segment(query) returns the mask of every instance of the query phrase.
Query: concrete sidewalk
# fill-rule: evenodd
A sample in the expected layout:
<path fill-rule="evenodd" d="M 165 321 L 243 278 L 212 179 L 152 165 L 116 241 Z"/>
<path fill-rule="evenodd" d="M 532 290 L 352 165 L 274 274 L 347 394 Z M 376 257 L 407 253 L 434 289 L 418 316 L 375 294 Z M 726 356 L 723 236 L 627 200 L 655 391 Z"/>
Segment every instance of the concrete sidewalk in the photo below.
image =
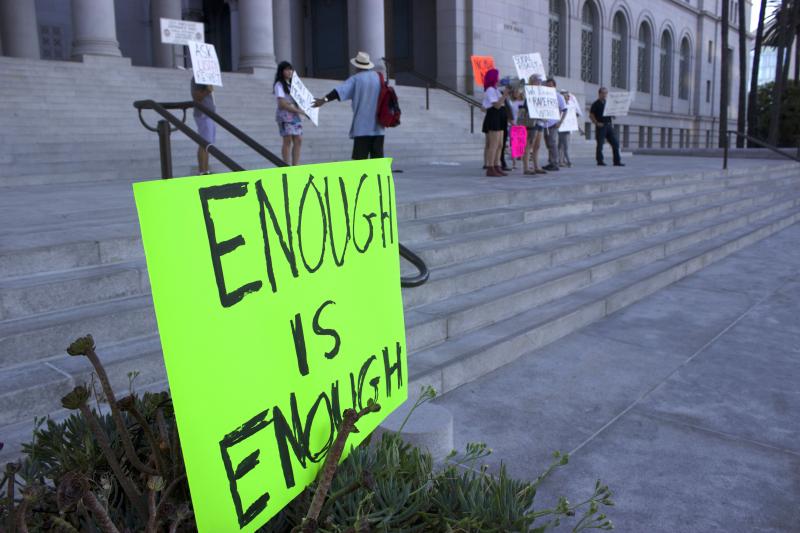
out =
<path fill-rule="evenodd" d="M 436 400 L 454 414 L 456 448 L 475 441 L 486 442 L 495 452 L 489 459 L 495 469 L 502 460 L 515 477 L 534 479 L 546 466 L 554 449 L 571 453 L 571 462 L 543 485 L 537 507 L 552 503 L 560 493 L 579 501 L 590 495 L 597 477 L 612 487 L 617 505 L 609 513 L 619 532 L 800 532 L 800 299 L 800 226 L 794 226 L 723 260 L 599 322 L 526 356 Z"/>

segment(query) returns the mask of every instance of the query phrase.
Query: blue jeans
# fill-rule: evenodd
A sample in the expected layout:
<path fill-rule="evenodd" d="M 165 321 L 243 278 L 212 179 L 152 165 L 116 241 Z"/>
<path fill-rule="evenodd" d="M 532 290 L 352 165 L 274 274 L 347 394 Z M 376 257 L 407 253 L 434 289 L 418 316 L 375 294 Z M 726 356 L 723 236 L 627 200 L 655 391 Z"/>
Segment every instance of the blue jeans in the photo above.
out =
<path fill-rule="evenodd" d="M 614 128 L 611 124 L 604 124 L 604 125 L 596 127 L 596 159 L 597 163 L 603 163 L 603 145 L 606 140 L 612 147 L 614 165 L 615 164 L 619 164 L 621 160 L 619 149 L 619 145 Z"/>

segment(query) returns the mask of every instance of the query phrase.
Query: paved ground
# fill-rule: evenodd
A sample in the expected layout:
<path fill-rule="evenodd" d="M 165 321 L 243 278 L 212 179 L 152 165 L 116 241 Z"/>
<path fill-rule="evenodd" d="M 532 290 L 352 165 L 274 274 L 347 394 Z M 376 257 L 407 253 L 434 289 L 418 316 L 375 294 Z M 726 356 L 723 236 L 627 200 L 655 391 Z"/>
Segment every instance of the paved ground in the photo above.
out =
<path fill-rule="evenodd" d="M 571 463 L 543 486 L 538 507 L 562 493 L 577 502 L 590 495 L 597 477 L 609 484 L 616 494 L 611 516 L 619 532 L 800 532 L 800 304 L 800 225 L 793 226 L 603 320 L 435 400 L 454 413 L 456 447 L 471 441 L 485 441 L 494 451 L 490 464 L 507 463 L 513 476 L 534 479 L 546 465 L 553 449 L 571 452 Z"/>

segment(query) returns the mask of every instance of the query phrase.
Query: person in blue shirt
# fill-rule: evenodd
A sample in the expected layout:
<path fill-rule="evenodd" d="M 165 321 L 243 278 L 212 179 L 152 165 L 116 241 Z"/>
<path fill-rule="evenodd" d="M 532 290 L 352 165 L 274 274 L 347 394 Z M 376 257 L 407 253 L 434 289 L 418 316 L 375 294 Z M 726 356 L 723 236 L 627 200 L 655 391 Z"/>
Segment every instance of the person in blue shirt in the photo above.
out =
<path fill-rule="evenodd" d="M 364 52 L 358 52 L 357 56 L 350 60 L 353 67 L 359 71 L 350 77 L 323 98 L 315 99 L 314 107 L 320 107 L 332 100 L 352 100 L 353 117 L 349 135 L 353 140 L 352 160 L 384 157 L 384 128 L 377 122 L 377 110 L 381 87 L 380 77 L 373 69 L 375 65 L 371 62 L 368 54 Z"/>

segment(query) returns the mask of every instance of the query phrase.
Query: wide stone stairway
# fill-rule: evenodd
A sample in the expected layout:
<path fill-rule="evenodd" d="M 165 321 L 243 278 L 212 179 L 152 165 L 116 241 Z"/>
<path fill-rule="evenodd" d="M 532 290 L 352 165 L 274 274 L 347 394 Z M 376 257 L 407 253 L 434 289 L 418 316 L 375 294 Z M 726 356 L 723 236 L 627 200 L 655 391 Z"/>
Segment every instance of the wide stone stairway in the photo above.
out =
<path fill-rule="evenodd" d="M 403 243 L 422 256 L 431 269 L 430 280 L 420 288 L 404 289 L 411 395 L 425 383 L 444 393 L 601 318 L 800 220 L 800 166 L 781 162 L 738 161 L 730 171 L 719 170 L 719 161 L 661 157 L 637 157 L 624 169 L 573 168 L 535 180 L 517 175 L 502 179 L 480 177 L 481 136 L 469 134 L 466 105 L 445 94 L 432 92 L 432 112 L 425 111 L 423 89 L 400 87 L 401 103 L 422 96 L 422 106 L 404 112 L 404 126 L 386 140 L 404 173 L 397 175 L 399 233 Z M 62 416 L 59 399 L 78 382 L 91 380 L 91 369 L 83 358 L 69 358 L 64 351 L 73 338 L 93 333 L 100 355 L 118 390 L 127 390 L 134 371 L 136 390 L 167 386 L 130 184 L 131 179 L 154 177 L 158 172 L 155 136 L 142 128 L 130 103 L 136 98 L 184 99 L 189 74 L 138 68 L 109 74 L 110 80 L 69 77 L 70 69 L 83 73 L 92 67 L 72 64 L 58 65 L 46 71 L 65 79 L 34 84 L 33 63 L 1 60 L 2 118 L 18 120 L 3 132 L 0 198 L 0 441 L 7 442 L 1 456 L 16 454 L 19 442 L 29 437 L 34 416 Z M 274 150 L 273 100 L 268 82 L 230 75 L 218 101 L 220 112 Z M 319 130 L 308 125 L 307 162 L 347 158 L 349 108 L 341 104 L 335 115 L 323 113 Z M 193 148 L 175 135 L 175 163 L 188 173 L 193 160 Z M 246 167 L 266 166 L 227 139 L 221 146 Z M 335 83 L 307 80 L 313 92 Z M 94 104 L 89 123 L 82 121 L 90 110 L 84 98 L 88 92 Z M 442 160 L 454 162 L 446 167 L 429 164 Z"/>

